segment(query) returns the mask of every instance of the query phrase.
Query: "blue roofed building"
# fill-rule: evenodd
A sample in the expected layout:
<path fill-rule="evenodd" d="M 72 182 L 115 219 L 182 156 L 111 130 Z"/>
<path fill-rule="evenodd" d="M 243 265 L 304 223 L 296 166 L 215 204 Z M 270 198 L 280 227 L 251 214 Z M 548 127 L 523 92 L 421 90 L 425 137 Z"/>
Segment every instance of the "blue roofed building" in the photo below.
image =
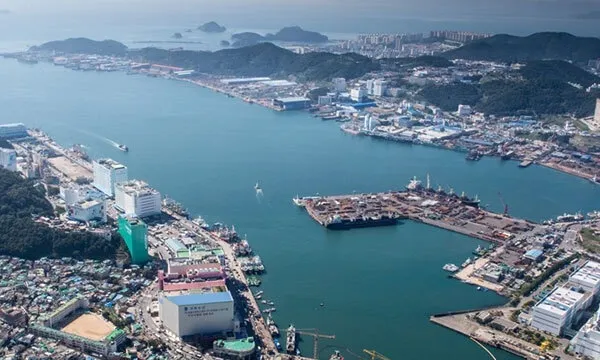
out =
<path fill-rule="evenodd" d="M 159 297 L 159 314 L 163 324 L 170 332 L 179 337 L 184 337 L 198 335 L 206 335 L 233 332 L 238 326 L 234 318 L 234 301 L 229 291 L 219 292 L 202 292 L 204 293 L 186 291 L 182 292 L 177 291 L 175 292 L 163 292 Z"/>
<path fill-rule="evenodd" d="M 535 262 L 539 261 L 542 255 L 543 255 L 543 251 L 540 249 L 532 249 L 528 251 L 524 254 L 524 256 L 525 258 Z"/>

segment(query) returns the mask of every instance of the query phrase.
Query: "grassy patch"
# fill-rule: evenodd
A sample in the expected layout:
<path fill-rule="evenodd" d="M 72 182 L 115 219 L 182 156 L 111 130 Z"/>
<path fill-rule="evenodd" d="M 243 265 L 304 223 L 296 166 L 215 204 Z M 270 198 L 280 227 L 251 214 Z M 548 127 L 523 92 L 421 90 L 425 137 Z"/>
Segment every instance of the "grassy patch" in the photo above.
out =
<path fill-rule="evenodd" d="M 595 234 L 594 230 L 590 228 L 583 228 L 580 233 L 582 240 L 582 244 L 585 249 L 591 252 L 600 254 L 600 235 Z"/>

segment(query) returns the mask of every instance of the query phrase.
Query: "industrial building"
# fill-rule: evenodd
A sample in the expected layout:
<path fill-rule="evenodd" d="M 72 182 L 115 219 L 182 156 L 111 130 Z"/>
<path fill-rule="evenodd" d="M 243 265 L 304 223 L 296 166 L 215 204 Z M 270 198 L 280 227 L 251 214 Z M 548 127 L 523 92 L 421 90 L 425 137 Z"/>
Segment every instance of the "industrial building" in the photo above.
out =
<path fill-rule="evenodd" d="M 0 166 L 8 170 L 13 171 L 17 171 L 17 165 L 16 152 L 14 149 L 10 149 L 0 148 Z"/>
<path fill-rule="evenodd" d="M 0 124 L 0 139 L 11 139 L 27 137 L 28 135 L 27 130 L 24 124 L 20 123 L 13 123 L 11 124 Z"/>
<path fill-rule="evenodd" d="M 126 182 L 128 179 L 128 172 L 127 167 L 111 159 L 101 159 L 93 162 L 93 168 L 94 178 L 93 185 L 99 190 L 110 197 L 114 196 L 115 189 L 115 185 L 122 182 Z"/>
<path fill-rule="evenodd" d="M 576 354 L 594 359 L 600 359 L 600 310 L 598 310 L 581 328 L 573 338 L 570 343 L 571 348 Z"/>
<path fill-rule="evenodd" d="M 279 98 L 273 99 L 272 104 L 273 106 L 278 108 L 281 110 L 298 110 L 305 109 L 310 107 L 310 99 L 303 97 L 288 97 L 284 98 Z"/>
<path fill-rule="evenodd" d="M 92 221 L 106 222 L 107 218 L 105 202 L 101 200 L 82 200 L 67 206 L 67 217 L 73 220 L 85 222 Z"/>
<path fill-rule="evenodd" d="M 115 184 L 115 206 L 126 214 L 124 215 L 132 215 L 141 218 L 149 216 L 156 215 L 161 213 L 161 194 L 156 190 L 148 186 L 148 184 L 142 181 L 135 180 Z"/>
<path fill-rule="evenodd" d="M 557 287 L 551 293 L 536 304 L 533 309 L 533 314 L 531 326 L 539 330 L 548 332 L 559 337 L 567 329 L 571 326 L 580 310 L 583 309 L 585 304 L 588 303 L 589 293 L 587 294 L 574 291 L 567 287 Z"/>
<path fill-rule="evenodd" d="M 600 289 L 600 263 L 592 261 L 588 261 L 580 268 L 576 272 L 572 274 L 569 280 L 569 284 L 571 284 L 574 286 L 592 294 L 592 296 L 596 296 Z"/>
<path fill-rule="evenodd" d="M 131 257 L 131 262 L 134 264 L 143 264 L 149 261 L 147 235 L 147 225 L 142 221 L 134 217 L 126 216 L 120 216 L 118 220 L 118 231 L 125 241 Z"/>
<path fill-rule="evenodd" d="M 179 337 L 198 335 L 220 334 L 234 331 L 234 303 L 230 291 L 218 292 L 195 293 L 191 292 L 171 295 L 168 293 L 161 293 L 158 300 L 160 318 L 164 326 L 175 335 Z"/>

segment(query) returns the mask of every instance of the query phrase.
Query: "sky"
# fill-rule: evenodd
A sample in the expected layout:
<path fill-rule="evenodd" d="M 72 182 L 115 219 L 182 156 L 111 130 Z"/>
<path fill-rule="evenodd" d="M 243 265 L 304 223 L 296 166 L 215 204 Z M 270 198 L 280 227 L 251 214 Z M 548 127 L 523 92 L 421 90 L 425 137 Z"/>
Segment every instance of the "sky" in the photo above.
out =
<path fill-rule="evenodd" d="M 295 0 L 67 0 L 0 0 L 0 9 L 10 10 L 10 14 L 0 14 L 0 30 L 3 22 L 8 29 L 9 18 L 13 18 L 15 23 L 26 24 L 30 27 L 66 28 L 81 29 L 85 26 L 104 28 L 127 25 L 167 27 L 176 24 L 185 27 L 194 27 L 204 22 L 214 20 L 230 28 L 243 29 L 278 29 L 284 26 L 298 25 L 310 30 L 333 33 L 388 32 L 426 32 L 430 30 L 445 29 L 523 35 L 539 31 L 566 31 L 585 36 L 600 36 L 600 20 L 576 20 L 577 15 L 600 11 L 600 0 Z"/>
<path fill-rule="evenodd" d="M 140 12 L 145 13 L 171 13 L 175 11 L 182 11 L 200 14 L 208 12 L 225 14 L 242 10 L 252 9 L 284 15 L 286 11 L 299 11 L 303 13 L 319 12 L 334 16 L 350 16 L 356 12 L 365 12 L 369 15 L 379 15 L 398 16 L 399 18 L 415 16 L 424 17 L 434 17 L 447 16 L 452 17 L 486 15 L 521 17 L 565 17 L 600 9 L 600 0 L 367 0 L 300 0 L 296 1 L 282 0 L 118 0 L 0 0 L 0 9 L 7 9 L 13 12 L 28 13 L 89 13 L 93 12 L 114 13 Z"/>

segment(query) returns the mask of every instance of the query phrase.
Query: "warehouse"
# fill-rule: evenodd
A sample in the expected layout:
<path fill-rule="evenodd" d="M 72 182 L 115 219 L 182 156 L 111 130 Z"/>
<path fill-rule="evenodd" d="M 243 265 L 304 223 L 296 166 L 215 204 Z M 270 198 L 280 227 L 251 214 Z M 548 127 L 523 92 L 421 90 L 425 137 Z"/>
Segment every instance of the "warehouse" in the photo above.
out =
<path fill-rule="evenodd" d="M 296 110 L 305 109 L 310 107 L 310 99 L 303 97 L 288 97 L 282 98 L 273 99 L 273 106 L 281 110 Z"/>

